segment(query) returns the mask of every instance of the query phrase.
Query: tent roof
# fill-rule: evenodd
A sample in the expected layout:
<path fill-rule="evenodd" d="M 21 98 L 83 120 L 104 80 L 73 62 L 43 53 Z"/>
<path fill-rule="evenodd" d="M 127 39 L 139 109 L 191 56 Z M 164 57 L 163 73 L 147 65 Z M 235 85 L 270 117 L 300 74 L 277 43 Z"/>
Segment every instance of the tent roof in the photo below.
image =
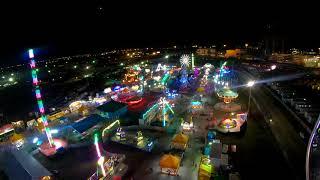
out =
<path fill-rule="evenodd" d="M 177 134 L 176 134 L 174 138 L 172 140 L 173 144 L 174 143 L 186 144 L 188 141 L 189 137 L 188 136 L 181 133 Z"/>
<path fill-rule="evenodd" d="M 180 164 L 180 157 L 169 154 L 167 154 L 163 155 L 160 159 L 160 161 L 159 165 L 163 168 L 169 168 L 178 169 L 178 168 Z"/>
<path fill-rule="evenodd" d="M 24 139 L 24 136 L 21 134 L 14 133 L 10 138 L 11 142 L 13 142 L 17 141 L 21 139 Z"/>
<path fill-rule="evenodd" d="M 93 114 L 89 116 L 82 120 L 78 122 L 76 122 L 70 125 L 72 126 L 72 127 L 80 133 L 82 133 L 86 131 L 99 123 L 108 120 L 104 118 L 99 115 L 95 114 Z"/>

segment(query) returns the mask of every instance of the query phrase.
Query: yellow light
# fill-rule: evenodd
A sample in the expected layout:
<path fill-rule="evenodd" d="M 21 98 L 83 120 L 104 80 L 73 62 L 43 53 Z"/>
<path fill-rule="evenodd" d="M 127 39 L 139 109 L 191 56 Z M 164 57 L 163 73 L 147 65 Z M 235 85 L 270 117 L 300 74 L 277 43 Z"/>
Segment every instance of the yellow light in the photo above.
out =
<path fill-rule="evenodd" d="M 104 166 L 104 157 L 102 156 L 98 159 L 98 163 L 101 169 L 102 173 L 105 178 L 106 174 Z"/>
<path fill-rule="evenodd" d="M 116 124 L 119 124 L 120 126 L 120 122 L 121 121 L 117 120 L 115 121 L 108 126 L 104 129 L 103 129 L 102 133 L 102 137 L 104 137 L 105 133 L 105 131 L 109 130 L 111 128 Z"/>

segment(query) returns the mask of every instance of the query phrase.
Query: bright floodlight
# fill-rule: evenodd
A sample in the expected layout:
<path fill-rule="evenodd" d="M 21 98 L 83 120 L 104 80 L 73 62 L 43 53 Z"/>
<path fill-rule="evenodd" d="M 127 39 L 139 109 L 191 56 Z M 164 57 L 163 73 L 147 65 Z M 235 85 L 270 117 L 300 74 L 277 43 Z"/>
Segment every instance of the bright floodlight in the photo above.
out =
<path fill-rule="evenodd" d="M 276 69 L 276 65 L 272 65 L 271 67 L 271 71 L 272 70 Z"/>
<path fill-rule="evenodd" d="M 190 59 L 189 55 L 184 54 L 184 55 L 181 56 L 180 61 L 182 67 L 189 67 L 190 63 Z"/>
<path fill-rule="evenodd" d="M 249 81 L 247 84 L 248 87 L 252 87 L 255 83 L 254 81 Z"/>

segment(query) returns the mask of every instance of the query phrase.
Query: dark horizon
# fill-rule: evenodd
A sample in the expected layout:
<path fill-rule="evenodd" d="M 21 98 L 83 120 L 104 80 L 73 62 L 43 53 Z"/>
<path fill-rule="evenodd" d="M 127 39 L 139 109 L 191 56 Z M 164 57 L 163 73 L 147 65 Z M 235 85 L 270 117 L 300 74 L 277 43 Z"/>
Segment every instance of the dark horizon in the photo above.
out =
<path fill-rule="evenodd" d="M 211 4 L 193 3 L 169 4 L 165 2 L 152 4 L 138 3 L 111 3 L 101 0 L 91 2 L 81 1 L 76 3 L 56 1 L 52 3 L 37 3 L 33 1 L 6 6 L 1 13 L 3 18 L 3 32 L 1 36 L 3 46 L 0 52 L 1 64 L 14 64 L 22 61 L 23 53 L 29 48 L 43 48 L 46 56 L 71 55 L 75 53 L 92 51 L 107 48 L 120 48 L 133 47 L 170 46 L 175 44 L 210 43 L 228 43 L 236 45 L 246 42 L 257 42 L 262 40 L 269 34 L 286 41 L 286 47 L 309 48 L 316 48 L 320 46 L 318 33 L 319 29 L 315 24 L 317 20 L 316 12 L 311 6 L 293 8 L 287 5 L 276 4 L 268 1 L 261 4 L 237 4 L 233 2 Z M 270 24 L 271 30 L 266 29 Z"/>

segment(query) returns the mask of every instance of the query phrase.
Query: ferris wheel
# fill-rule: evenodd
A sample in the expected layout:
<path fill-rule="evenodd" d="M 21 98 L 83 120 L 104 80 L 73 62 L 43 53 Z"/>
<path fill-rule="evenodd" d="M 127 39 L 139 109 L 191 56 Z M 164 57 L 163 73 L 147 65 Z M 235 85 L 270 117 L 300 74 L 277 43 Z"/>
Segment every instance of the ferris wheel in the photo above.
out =
<path fill-rule="evenodd" d="M 180 58 L 181 67 L 189 67 L 190 63 L 190 56 L 185 54 L 183 54 Z"/>

